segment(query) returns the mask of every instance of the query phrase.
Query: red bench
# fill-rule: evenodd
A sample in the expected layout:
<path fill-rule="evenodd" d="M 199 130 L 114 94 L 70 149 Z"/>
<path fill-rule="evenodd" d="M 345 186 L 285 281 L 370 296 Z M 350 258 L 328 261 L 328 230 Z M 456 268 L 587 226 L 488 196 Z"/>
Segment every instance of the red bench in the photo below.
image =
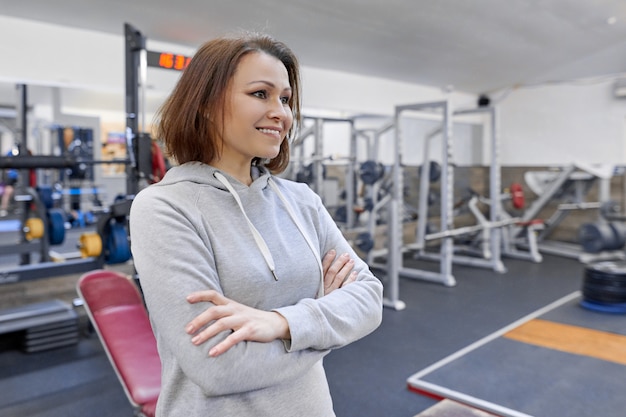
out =
<path fill-rule="evenodd" d="M 77 291 L 83 302 L 88 315 L 111 363 L 137 416 L 153 417 L 161 385 L 161 365 L 156 346 L 156 342 L 142 298 L 135 284 L 125 276 L 115 271 L 95 270 L 81 276 L 77 284 Z"/>

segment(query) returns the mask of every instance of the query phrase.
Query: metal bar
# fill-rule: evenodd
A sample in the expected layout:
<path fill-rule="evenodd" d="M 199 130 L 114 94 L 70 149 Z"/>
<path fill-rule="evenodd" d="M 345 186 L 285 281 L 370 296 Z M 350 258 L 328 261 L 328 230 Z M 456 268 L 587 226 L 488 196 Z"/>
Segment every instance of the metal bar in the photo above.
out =
<path fill-rule="evenodd" d="M 423 280 L 444 284 L 446 286 L 451 287 L 456 285 L 456 280 L 451 274 L 444 276 L 440 273 L 410 268 L 402 268 L 399 272 L 402 277 Z"/>
<path fill-rule="evenodd" d="M 394 123 L 396 127 L 394 138 L 394 162 L 392 168 L 392 186 L 391 199 L 389 203 L 388 236 L 387 276 L 388 280 L 386 291 L 390 300 L 392 305 L 399 300 L 399 277 L 402 266 L 402 249 L 401 220 L 400 211 L 402 204 L 402 188 L 403 190 L 401 167 L 401 138 L 402 130 L 400 124 L 400 111 L 397 107 L 394 116 Z"/>
<path fill-rule="evenodd" d="M 569 179 L 570 175 L 576 170 L 576 166 L 572 165 L 563 169 L 559 176 L 555 179 L 541 196 L 536 200 L 533 203 L 525 212 L 522 218 L 524 222 L 534 219 L 541 210 L 553 197 L 561 188 L 565 182 Z"/>
<path fill-rule="evenodd" d="M 125 96 L 126 100 L 125 104 L 126 114 L 126 139 L 127 151 L 130 162 L 126 167 L 127 181 L 127 194 L 133 195 L 138 192 L 139 183 L 137 167 L 137 161 L 135 157 L 135 140 L 138 136 L 139 129 L 138 122 L 138 115 L 140 110 L 138 85 L 139 81 L 140 55 L 141 51 L 145 49 L 145 39 L 140 31 L 128 24 L 124 24 L 125 36 Z"/>
<path fill-rule="evenodd" d="M 479 224 L 452 229 L 425 235 L 425 239 L 427 241 L 453 237 L 469 234 L 487 229 L 491 229 L 491 230 L 510 225 L 518 222 L 520 218 L 515 218 L 511 219 L 505 219 L 484 224 Z"/>
<path fill-rule="evenodd" d="M 500 196 L 502 187 L 501 180 L 500 151 L 499 128 L 499 116 L 496 108 L 491 107 L 482 109 L 490 115 L 491 129 L 491 152 L 490 175 L 490 202 L 489 206 L 490 218 L 492 224 L 502 220 L 501 212 L 502 206 Z M 495 270 L 502 268 L 501 255 L 502 249 L 501 245 L 502 239 L 502 230 L 499 228 L 492 228 L 489 233 L 491 258 Z"/>
<path fill-rule="evenodd" d="M 396 113 L 400 113 L 406 111 L 418 111 L 428 109 L 441 108 L 447 106 L 447 101 L 437 101 L 433 102 L 422 103 L 402 105 L 396 106 Z"/>
<path fill-rule="evenodd" d="M 424 249 L 425 234 L 426 236 L 428 205 L 428 196 L 430 189 L 430 165 L 429 161 L 430 149 L 430 139 L 434 138 L 437 135 L 431 133 L 424 139 L 423 154 L 423 162 L 420 171 L 420 189 L 418 197 L 418 211 L 419 215 L 417 220 L 416 237 L 416 242 L 420 249 Z M 438 134 L 441 130 L 441 128 L 435 129 Z"/>
<path fill-rule="evenodd" d="M 452 131 L 452 125 L 451 108 L 447 101 L 442 104 L 444 117 L 442 135 L 443 139 L 442 154 L 442 172 L 440 182 L 442 196 L 441 211 L 441 226 L 440 230 L 446 231 L 454 228 L 453 220 L 454 184 L 453 150 Z M 440 271 L 443 277 L 452 276 L 453 238 L 444 238 L 440 251 L 442 257 L 440 267 Z"/>
<path fill-rule="evenodd" d="M 354 208 L 356 197 L 355 186 L 356 188 L 355 168 L 357 153 L 357 140 L 354 127 L 354 123 L 350 119 L 350 130 L 351 132 L 349 145 L 350 153 L 355 159 L 348 163 L 345 181 L 346 191 L 347 217 L 347 228 L 353 228 L 356 224 L 356 214 L 355 216 Z"/>
<path fill-rule="evenodd" d="M 578 210 L 599 209 L 603 204 L 599 202 L 582 202 L 580 203 L 567 203 L 559 204 L 557 208 L 559 210 Z"/>
<path fill-rule="evenodd" d="M 78 163 L 76 159 L 65 156 L 52 156 L 40 155 L 26 156 L 19 155 L 14 157 L 4 156 L 0 157 L 0 169 L 25 169 L 48 168 L 66 168 L 75 166 Z"/>
<path fill-rule="evenodd" d="M 67 275 L 85 272 L 96 269 L 102 268 L 103 264 L 98 258 L 87 258 L 79 260 L 72 260 L 64 262 L 47 262 L 36 264 L 23 265 L 16 268 L 6 269 L 0 271 L 0 285 L 25 281 L 49 278 L 55 276 Z"/>

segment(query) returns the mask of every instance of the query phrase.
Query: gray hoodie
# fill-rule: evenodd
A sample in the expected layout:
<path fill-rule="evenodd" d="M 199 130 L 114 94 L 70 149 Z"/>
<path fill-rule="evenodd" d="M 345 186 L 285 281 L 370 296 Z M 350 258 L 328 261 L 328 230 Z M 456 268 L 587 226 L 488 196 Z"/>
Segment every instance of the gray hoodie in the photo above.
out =
<path fill-rule="evenodd" d="M 162 385 L 156 416 L 285 417 L 303 416 L 320 417 L 335 416 L 322 361 L 328 350 L 346 345 L 372 332 L 380 323 L 382 316 L 382 285 L 352 249 L 317 196 L 308 186 L 272 176 L 261 168 L 253 168 L 253 182 L 249 187 L 208 165 L 192 162 L 170 169 L 162 181 L 141 191 L 133 201 L 130 218 L 130 230 L 133 257 L 148 307 L 162 363 Z M 216 358 L 208 357 L 209 349 L 230 334 L 224 331 L 200 346 L 193 345 L 184 329 L 189 321 L 209 307 L 208 303 L 188 304 L 185 298 L 190 292 L 211 288 L 236 301 L 258 309 L 277 311 L 288 320 L 292 340 L 267 343 L 242 342 Z M 347 252 L 356 260 L 355 269 L 360 272 L 356 281 L 323 297 L 320 256 L 335 248 L 338 254 Z"/>

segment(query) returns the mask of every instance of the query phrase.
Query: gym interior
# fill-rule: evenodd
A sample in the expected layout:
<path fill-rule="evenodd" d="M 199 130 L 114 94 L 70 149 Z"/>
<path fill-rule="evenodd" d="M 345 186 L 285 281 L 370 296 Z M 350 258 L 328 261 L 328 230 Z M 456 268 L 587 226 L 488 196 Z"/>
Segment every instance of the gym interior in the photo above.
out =
<path fill-rule="evenodd" d="M 306 2 L 131 1 L 124 3 L 68 0 L 58 4 L 41 0 L 4 4 L 0 13 L 3 58 L 0 63 L 0 168 L 2 172 L 0 228 L 0 416 L 152 416 L 159 389 L 160 364 L 141 297 L 131 254 L 128 218 L 134 195 L 160 180 L 171 165 L 152 133 L 155 115 L 198 45 L 211 38 L 241 29 L 266 31 L 289 44 L 302 60 L 303 124 L 292 142 L 290 164 L 283 177 L 309 185 L 320 197 L 346 238 L 384 285 L 383 323 L 371 335 L 330 353 L 324 361 L 337 417 L 499 416 L 504 417 L 623 417 L 626 404 L 626 9 L 620 1 L 549 0 L 352 2 L 346 0 Z M 97 302 L 99 290 L 88 285 L 104 277 L 121 286 L 107 293 L 108 306 Z M 116 297 L 126 302 L 111 314 Z"/>

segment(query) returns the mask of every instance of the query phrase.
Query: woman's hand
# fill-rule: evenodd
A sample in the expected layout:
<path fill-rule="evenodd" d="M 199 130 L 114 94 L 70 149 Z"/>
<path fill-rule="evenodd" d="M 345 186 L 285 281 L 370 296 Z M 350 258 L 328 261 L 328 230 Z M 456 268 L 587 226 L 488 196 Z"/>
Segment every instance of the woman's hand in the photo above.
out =
<path fill-rule="evenodd" d="M 188 334 L 193 335 L 191 340 L 194 345 L 200 345 L 223 331 L 232 330 L 231 334 L 209 351 L 210 356 L 215 357 L 225 352 L 238 343 L 244 341 L 269 342 L 278 339 L 290 339 L 289 326 L 287 320 L 277 312 L 260 310 L 236 302 L 213 290 L 193 292 L 187 298 L 188 303 L 210 302 L 214 304 L 189 322 L 185 329 Z M 330 250 L 324 257 L 322 261 L 324 276 L 324 294 L 326 295 L 337 289 L 354 282 L 358 275 L 358 271 L 352 271 L 355 261 L 346 253 L 336 258 L 336 250 Z"/>
<path fill-rule="evenodd" d="M 339 288 L 349 284 L 355 281 L 358 275 L 358 271 L 352 271 L 354 264 L 354 260 L 350 258 L 349 254 L 345 253 L 337 257 L 336 256 L 336 251 L 332 249 L 323 257 L 322 262 L 324 277 L 324 296 Z"/>
<path fill-rule="evenodd" d="M 276 312 L 259 310 L 236 302 L 213 290 L 194 292 L 187 297 L 188 303 L 209 302 L 215 304 L 193 319 L 185 329 L 188 334 L 193 335 L 191 340 L 194 345 L 200 345 L 223 331 L 232 330 L 232 333 L 221 342 L 214 346 L 209 352 L 209 356 L 215 357 L 225 352 L 238 343 L 244 341 L 269 342 L 278 339 L 290 339 L 288 322 L 283 316 Z M 208 322 L 212 324 L 203 329 Z"/>

